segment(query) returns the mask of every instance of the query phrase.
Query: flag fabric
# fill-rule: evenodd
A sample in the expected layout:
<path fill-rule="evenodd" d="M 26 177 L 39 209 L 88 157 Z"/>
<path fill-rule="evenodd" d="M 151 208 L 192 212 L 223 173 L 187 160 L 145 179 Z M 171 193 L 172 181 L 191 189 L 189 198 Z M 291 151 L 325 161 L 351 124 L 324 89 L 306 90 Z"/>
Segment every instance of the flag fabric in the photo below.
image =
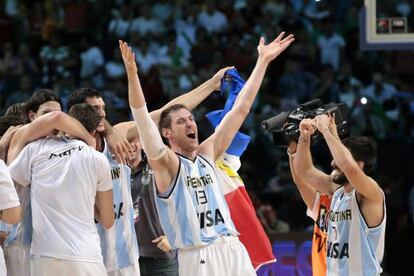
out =
<path fill-rule="evenodd" d="M 246 190 L 244 183 L 237 172 L 240 167 L 240 157 L 247 147 L 251 139 L 248 135 L 238 132 L 224 155 L 216 162 L 218 176 L 222 185 L 221 187 L 230 210 L 231 217 L 236 228 L 240 235 L 240 240 L 246 248 L 253 266 L 257 270 L 260 266 L 277 261 L 273 254 L 271 243 L 262 225 L 257 217 L 255 209 Z M 224 109 L 210 112 L 206 116 L 213 126 L 217 127 L 227 112 L 231 110 L 238 95 L 245 83 L 238 73 L 236 69 L 229 69 L 226 73 L 222 81 L 221 90 L 223 94 L 228 92 L 228 97 Z"/>

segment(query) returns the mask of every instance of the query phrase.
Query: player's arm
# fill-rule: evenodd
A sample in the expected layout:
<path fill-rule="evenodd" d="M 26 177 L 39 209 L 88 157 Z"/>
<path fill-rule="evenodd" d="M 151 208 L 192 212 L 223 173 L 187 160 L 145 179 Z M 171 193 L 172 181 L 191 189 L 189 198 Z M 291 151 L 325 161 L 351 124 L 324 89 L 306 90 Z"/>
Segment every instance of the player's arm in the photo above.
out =
<path fill-rule="evenodd" d="M 95 146 L 95 140 L 79 121 L 60 111 L 54 111 L 41 116 L 30 123 L 25 125 L 18 129 L 11 140 L 8 152 L 8 163 L 12 162 L 27 144 L 32 141 L 40 138 L 45 137 L 55 130 L 59 130 L 71 135 L 84 141 L 91 146 Z"/>
<path fill-rule="evenodd" d="M 18 196 L 16 191 L 14 187 L 13 181 L 10 174 L 8 169 L 2 160 L 0 163 L 0 220 L 6 223 L 10 224 L 14 224 L 19 222 L 21 214 L 21 209 Z"/>
<path fill-rule="evenodd" d="M 113 201 L 113 197 L 112 188 L 111 190 L 105 191 L 97 192 L 96 196 L 95 205 L 95 219 L 101 223 L 106 229 L 109 229 L 114 223 L 114 214 Z"/>
<path fill-rule="evenodd" d="M 103 133 L 107 140 L 108 145 L 110 152 L 114 154 L 116 160 L 119 163 L 125 164 L 127 159 L 128 154 L 132 151 L 131 146 L 123 133 L 123 127 L 112 127 L 106 119 L 104 122 L 105 128 L 104 126 L 105 131 Z M 124 123 L 128 124 L 129 122 Z"/>
<path fill-rule="evenodd" d="M 300 135 L 298 142 L 297 150 L 295 156 L 293 163 L 295 168 L 296 173 L 301 175 L 302 179 L 306 179 L 306 182 L 313 186 L 316 190 L 320 192 L 328 195 L 332 195 L 335 189 L 331 181 L 331 177 L 330 176 L 314 167 L 311 155 L 310 148 L 311 140 L 311 136 L 316 129 L 315 125 L 314 120 L 310 119 L 303 119 L 299 125 Z"/>
<path fill-rule="evenodd" d="M 215 160 L 221 156 L 228 147 L 247 116 L 249 113 L 254 100 L 258 92 L 268 66 L 271 61 L 273 60 L 289 46 L 294 40 L 293 36 L 290 35 L 283 39 L 284 33 L 283 31 L 276 39 L 267 45 L 264 44 L 264 38 L 261 38 L 258 47 L 257 47 L 259 55 L 255 66 L 250 76 L 240 92 L 232 109 L 225 116 L 222 121 L 216 129 L 213 135 L 200 145 L 200 152 L 212 156 Z"/>
<path fill-rule="evenodd" d="M 172 100 L 165 105 L 161 108 L 150 113 L 151 117 L 157 125 L 160 119 L 160 116 L 163 111 L 169 107 L 176 104 L 181 104 L 185 106 L 190 111 L 195 108 L 209 96 L 212 92 L 220 90 L 221 81 L 224 76 L 225 72 L 234 67 L 224 67 L 217 72 L 214 76 L 200 85 L 194 89 Z"/>
<path fill-rule="evenodd" d="M 221 81 L 226 71 L 234 67 L 226 67 L 221 69 L 211 78 L 200 85 L 194 89 L 172 100 L 165 105 L 161 108 L 150 112 L 150 115 L 157 126 L 162 112 L 169 107 L 176 104 L 180 104 L 184 105 L 187 109 L 191 110 L 195 108 L 209 96 L 212 92 L 220 90 Z M 134 121 L 129 122 L 123 122 L 118 124 L 114 126 L 119 133 L 125 137 L 138 137 L 138 131 Z"/>
<path fill-rule="evenodd" d="M 0 141 L 0 159 L 4 161 L 5 162 L 7 162 L 7 154 L 10 143 L 10 142 L 18 128 L 22 127 L 21 126 L 21 125 L 17 126 L 10 126 L 1 138 Z"/>
<path fill-rule="evenodd" d="M 97 166 L 98 176 L 97 191 L 95 199 L 95 209 L 94 207 L 95 215 L 95 219 L 101 223 L 106 229 L 110 228 L 114 223 L 115 218 L 114 213 L 112 183 L 109 164 L 107 159 L 103 154 L 99 153 L 95 159 Z"/>
<path fill-rule="evenodd" d="M 19 222 L 20 221 L 21 213 L 21 205 L 17 206 L 6 209 L 0 211 L 0 220 L 1 220 L 6 223 L 11 224 L 15 224 Z"/>
<path fill-rule="evenodd" d="M 303 200 L 309 209 L 312 210 L 314 206 L 315 201 L 317 194 L 317 190 L 311 185 L 305 181 L 295 168 L 294 161 L 296 153 L 297 146 L 296 142 L 292 141 L 289 146 L 287 150 L 288 151 L 289 159 L 290 170 L 292 175 L 293 180 L 299 191 Z"/>
<path fill-rule="evenodd" d="M 152 169 L 156 172 L 155 177 L 158 191 L 162 193 L 166 191 L 174 178 L 177 174 L 179 166 L 179 160 L 176 154 L 163 143 L 162 139 L 157 127 L 151 118 L 147 109 L 145 99 L 137 73 L 137 68 L 135 60 L 135 56 L 130 47 L 128 47 L 127 43 L 120 41 L 119 44 L 128 77 L 128 86 L 129 102 L 138 130 L 142 145 Z"/>
<path fill-rule="evenodd" d="M 365 197 L 375 202 L 383 204 L 383 194 L 381 189 L 375 181 L 365 174 L 363 170 L 355 160 L 349 150 L 343 145 L 341 141 L 334 136 L 329 129 L 328 125 L 329 121 L 329 117 L 326 115 L 320 115 L 315 118 L 318 129 L 323 135 L 331 152 L 336 165 L 340 168 L 354 188 Z"/>

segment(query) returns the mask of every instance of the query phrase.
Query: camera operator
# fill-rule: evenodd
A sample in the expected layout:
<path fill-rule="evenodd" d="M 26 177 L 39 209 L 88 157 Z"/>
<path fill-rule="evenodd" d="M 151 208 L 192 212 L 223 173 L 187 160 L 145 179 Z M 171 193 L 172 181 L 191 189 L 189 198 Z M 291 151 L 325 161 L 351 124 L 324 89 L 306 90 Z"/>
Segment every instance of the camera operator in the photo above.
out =
<path fill-rule="evenodd" d="M 386 218 L 384 193 L 375 180 L 367 175 L 373 168 L 376 158 L 376 147 L 374 142 L 366 137 L 354 137 L 346 138 L 341 142 L 329 127 L 330 117 L 326 114 L 317 116 L 313 119 L 303 119 L 299 126 L 300 135 L 294 163 L 295 169 L 305 180 L 320 192 L 332 195 L 331 207 L 328 216 L 327 247 L 327 275 L 379 275 L 382 271 L 380 265 L 384 252 L 384 243 Z M 325 140 L 333 157 L 331 164 L 334 171 L 329 175 L 315 168 L 313 164 L 310 151 L 311 137 L 317 129 Z M 342 186 L 335 190 L 335 184 Z"/>

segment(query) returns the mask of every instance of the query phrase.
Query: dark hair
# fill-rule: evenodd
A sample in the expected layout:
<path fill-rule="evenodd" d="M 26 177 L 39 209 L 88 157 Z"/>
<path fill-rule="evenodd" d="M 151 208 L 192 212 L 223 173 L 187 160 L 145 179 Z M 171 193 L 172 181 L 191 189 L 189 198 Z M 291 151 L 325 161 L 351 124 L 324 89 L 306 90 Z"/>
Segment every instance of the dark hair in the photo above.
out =
<path fill-rule="evenodd" d="M 103 98 L 99 91 L 95 89 L 91 88 L 80 88 L 78 89 L 77 89 L 68 96 L 67 101 L 67 109 L 69 110 L 73 105 L 86 102 L 86 98 L 91 97 Z"/>
<path fill-rule="evenodd" d="M 368 137 L 361 136 L 357 137 L 351 137 L 345 138 L 342 142 L 349 150 L 356 161 L 364 161 L 364 169 L 363 167 L 364 172 L 368 174 L 372 172 L 376 164 L 377 158 L 377 146 L 375 141 Z"/>
<path fill-rule="evenodd" d="M 30 110 L 31 111 L 33 112 L 37 112 L 39 108 L 39 106 L 49 101 L 54 101 L 59 103 L 62 108 L 62 103 L 60 99 L 54 91 L 50 89 L 41 89 L 39 90 L 35 91 L 33 95 L 26 101 L 25 106 L 25 113 L 28 114 Z"/>
<path fill-rule="evenodd" d="M 21 116 L 11 115 L 5 115 L 0 117 L 0 137 L 4 135 L 4 134 L 8 129 L 9 127 L 14 126 L 25 124 L 24 120 Z"/>
<path fill-rule="evenodd" d="M 24 103 L 16 103 L 8 107 L 4 115 L 5 116 L 16 116 L 21 117 L 22 121 L 23 119 L 23 124 L 30 122 L 30 120 L 26 111 L 26 104 Z"/>
<path fill-rule="evenodd" d="M 181 109 L 187 109 L 188 111 L 187 107 L 181 104 L 175 104 L 163 110 L 160 116 L 159 125 L 159 129 L 161 130 L 164 128 L 170 128 L 171 126 L 171 120 L 170 113 Z"/>
<path fill-rule="evenodd" d="M 89 132 L 95 131 L 99 124 L 101 119 L 98 112 L 91 106 L 85 103 L 80 103 L 72 106 L 69 111 L 69 115 L 78 120 L 86 129 Z"/>

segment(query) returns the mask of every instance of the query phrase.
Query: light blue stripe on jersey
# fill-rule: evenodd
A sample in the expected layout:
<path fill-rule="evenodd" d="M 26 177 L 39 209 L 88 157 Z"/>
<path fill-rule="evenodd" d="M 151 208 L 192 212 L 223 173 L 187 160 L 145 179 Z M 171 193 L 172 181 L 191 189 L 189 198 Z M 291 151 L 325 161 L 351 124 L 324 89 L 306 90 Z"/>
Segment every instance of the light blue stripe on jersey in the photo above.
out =
<path fill-rule="evenodd" d="M 216 177 L 215 169 L 210 162 L 199 156 L 193 161 L 179 155 L 180 163 L 177 179 L 171 185 L 167 196 L 159 194 L 156 198 L 156 203 L 160 217 L 160 221 L 164 231 L 173 248 L 181 248 L 193 246 L 202 246 L 210 244 L 219 236 L 231 235 L 236 236 L 238 234 L 231 220 L 229 210 Z"/>
<path fill-rule="evenodd" d="M 102 252 L 105 265 L 108 271 L 115 271 L 129 266 L 137 262 L 139 257 L 138 244 L 135 231 L 133 213 L 133 207 L 131 193 L 131 178 L 130 180 L 131 171 L 129 167 L 123 164 L 118 164 L 113 158 L 107 147 L 105 141 L 105 148 L 104 153 L 108 160 L 111 170 L 113 189 L 113 200 L 114 204 L 115 220 L 114 224 L 110 229 L 106 229 L 100 224 L 97 225 L 98 230 L 101 240 Z"/>

